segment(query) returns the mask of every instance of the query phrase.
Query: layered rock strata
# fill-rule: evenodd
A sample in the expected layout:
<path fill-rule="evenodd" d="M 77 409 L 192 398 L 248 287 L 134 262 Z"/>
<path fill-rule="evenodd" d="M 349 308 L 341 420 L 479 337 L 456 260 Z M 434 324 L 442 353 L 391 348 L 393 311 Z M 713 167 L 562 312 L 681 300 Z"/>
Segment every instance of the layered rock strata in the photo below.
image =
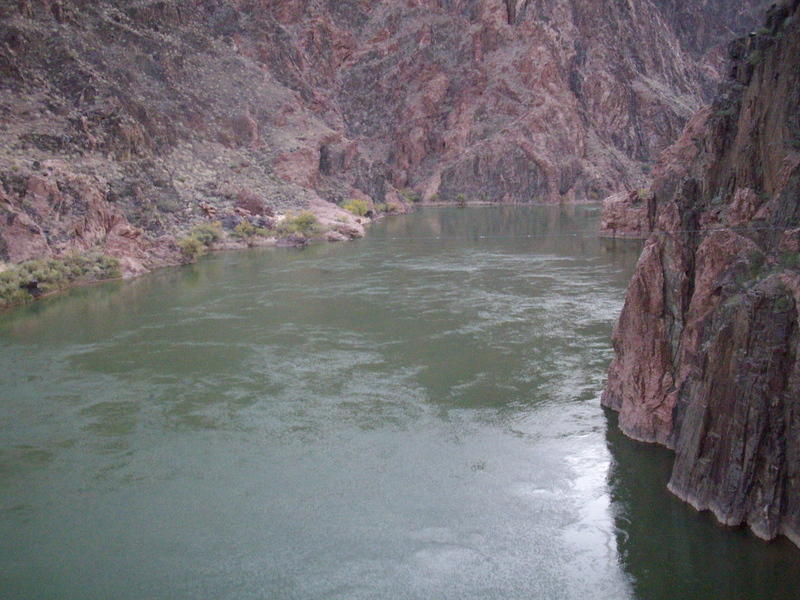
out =
<path fill-rule="evenodd" d="M 677 453 L 668 489 L 698 509 L 711 511 L 726 525 L 748 524 L 757 535 L 768 540 L 782 534 L 800 545 L 800 368 L 798 307 L 800 303 L 800 0 L 794 0 L 771 7 L 766 25 L 756 33 L 731 44 L 728 77 L 711 109 L 698 115 L 675 146 L 665 153 L 646 198 L 622 196 L 606 204 L 605 227 L 625 231 L 620 203 L 639 207 L 630 220 L 633 234 L 651 231 L 631 282 L 621 317 L 614 332 L 615 356 L 602 403 L 620 412 L 620 427 L 632 438 L 667 445 Z"/>

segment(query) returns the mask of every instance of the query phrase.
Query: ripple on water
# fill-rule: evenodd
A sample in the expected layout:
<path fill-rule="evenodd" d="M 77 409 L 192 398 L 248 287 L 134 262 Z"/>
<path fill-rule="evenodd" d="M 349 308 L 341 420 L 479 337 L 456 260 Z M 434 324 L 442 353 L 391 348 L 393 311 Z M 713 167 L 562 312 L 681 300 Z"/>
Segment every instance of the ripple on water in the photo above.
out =
<path fill-rule="evenodd" d="M 193 267 L 159 274 L 93 294 L 56 300 L 36 318 L 24 309 L 0 342 L 0 374 L 0 410 L 0 567 L 17 597 L 193 598 L 518 600 L 527 599 L 634 598 L 616 544 L 618 529 L 607 478 L 611 462 L 598 397 L 610 355 L 609 336 L 632 264 L 600 251 L 598 240 L 544 236 L 549 222 L 555 233 L 591 229 L 597 216 L 540 207 L 492 211 L 431 211 L 376 224 L 366 239 L 352 244 L 212 256 Z M 416 236 L 431 238 L 420 244 L 392 238 Z"/>

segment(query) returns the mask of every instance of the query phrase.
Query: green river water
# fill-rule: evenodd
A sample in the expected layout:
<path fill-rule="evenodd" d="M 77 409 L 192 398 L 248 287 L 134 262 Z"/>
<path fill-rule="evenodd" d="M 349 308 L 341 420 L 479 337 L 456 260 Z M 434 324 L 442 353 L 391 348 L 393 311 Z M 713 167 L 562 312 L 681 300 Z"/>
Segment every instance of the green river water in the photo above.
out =
<path fill-rule="evenodd" d="M 795 599 L 800 597 L 800 551 L 784 541 L 766 545 L 744 530 L 721 528 L 707 515 L 696 513 L 665 491 L 672 456 L 664 449 L 636 443 L 618 434 L 614 415 L 601 410 L 599 399 L 611 354 L 610 337 L 640 245 L 602 241 L 595 235 L 599 209 L 590 206 L 432 209 L 374 224 L 363 241 L 295 250 L 272 249 L 214 255 L 193 266 L 158 272 L 135 281 L 81 289 L 0 315 L 0 599 L 17 599 L 513 600 L 518 599 Z"/>

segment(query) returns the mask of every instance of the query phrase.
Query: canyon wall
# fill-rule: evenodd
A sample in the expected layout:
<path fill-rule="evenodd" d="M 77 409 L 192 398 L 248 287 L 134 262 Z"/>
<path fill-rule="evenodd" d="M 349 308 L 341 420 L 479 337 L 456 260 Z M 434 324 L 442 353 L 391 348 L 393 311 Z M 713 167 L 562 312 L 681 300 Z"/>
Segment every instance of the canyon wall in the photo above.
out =
<path fill-rule="evenodd" d="M 765 27 L 730 44 L 727 77 L 712 107 L 697 114 L 655 169 L 653 187 L 613 198 L 605 207 L 604 223 L 607 233 L 650 234 L 634 274 L 614 336 L 615 355 L 602 403 L 620 412 L 620 427 L 632 438 L 667 445 L 677 453 L 668 489 L 698 509 L 712 511 L 723 524 L 748 524 L 758 536 L 768 539 L 784 534 L 800 546 L 800 368 L 798 307 L 800 303 L 800 0 L 793 0 L 771 7 Z"/>
<path fill-rule="evenodd" d="M 354 197 L 397 211 L 413 199 L 510 201 L 599 199 L 620 185 L 637 186 L 660 151 L 673 141 L 690 115 L 706 100 L 720 76 L 722 42 L 752 26 L 763 2 L 755 0 L 709 0 L 701 3 L 601 0 L 261 0 L 17 0 L 0 3 L 0 260 L 9 263 L 94 247 L 120 257 L 128 274 L 177 261 L 175 236 L 197 222 L 214 218 L 228 228 L 265 210 L 279 213 L 310 207 L 332 225 L 351 218 L 335 207 Z M 358 232 L 358 223 L 349 222 L 346 232 Z"/>

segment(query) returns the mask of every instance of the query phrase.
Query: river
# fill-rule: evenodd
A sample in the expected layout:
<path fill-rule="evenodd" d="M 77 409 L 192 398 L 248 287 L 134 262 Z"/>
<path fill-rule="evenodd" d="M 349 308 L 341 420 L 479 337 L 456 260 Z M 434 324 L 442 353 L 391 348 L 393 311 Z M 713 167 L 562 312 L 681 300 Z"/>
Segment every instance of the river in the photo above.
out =
<path fill-rule="evenodd" d="M 672 454 L 622 437 L 598 401 L 612 353 L 609 340 L 640 245 L 597 239 L 598 207 L 534 207 L 431 209 L 373 224 L 364 240 L 291 249 L 265 249 L 209 256 L 196 265 L 154 273 L 137 280 L 77 289 L 0 315 L 0 597 L 7 599 L 397 599 L 442 600 L 798 598 L 800 552 L 785 541 L 767 545 L 743 530 L 722 528 L 665 491 Z"/>

